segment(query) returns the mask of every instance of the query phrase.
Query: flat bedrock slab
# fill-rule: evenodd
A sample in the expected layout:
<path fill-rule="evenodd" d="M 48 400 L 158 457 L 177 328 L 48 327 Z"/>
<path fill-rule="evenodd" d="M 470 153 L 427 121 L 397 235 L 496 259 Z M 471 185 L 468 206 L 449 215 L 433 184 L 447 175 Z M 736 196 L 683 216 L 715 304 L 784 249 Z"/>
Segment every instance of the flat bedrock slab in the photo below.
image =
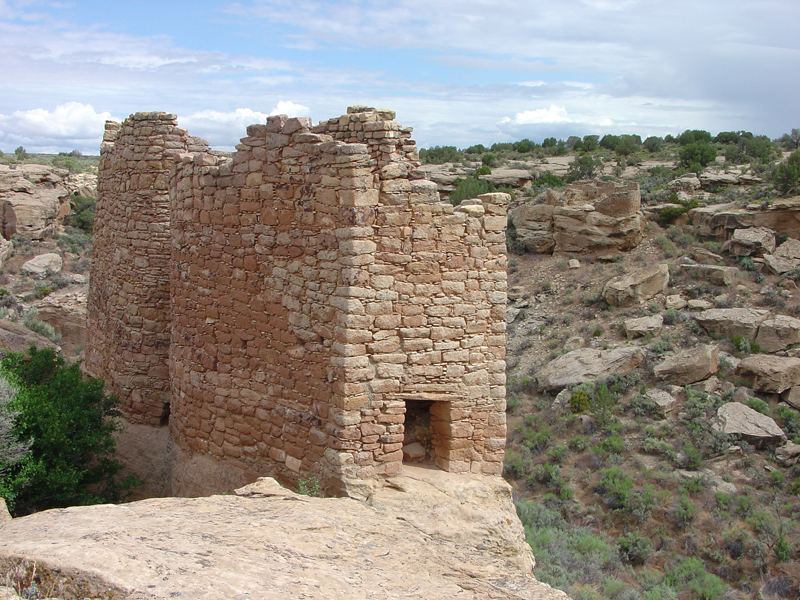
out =
<path fill-rule="evenodd" d="M 800 341 L 800 319 L 783 315 L 778 315 L 772 318 L 762 321 L 759 327 L 755 341 L 764 352 L 776 352 Z"/>
<path fill-rule="evenodd" d="M 122 598 L 180 598 L 203 600 L 244 597 L 271 599 L 301 598 L 328 599 L 376 598 L 386 600 L 405 597 L 432 599 L 464 597 L 479 599 L 567 599 L 565 594 L 535 581 L 530 574 L 532 559 L 511 500 L 511 487 L 500 478 L 450 474 L 420 467 L 405 467 L 403 474 L 390 480 L 367 504 L 346 498 L 311 498 L 295 494 L 266 478 L 237 492 L 246 496 L 215 496 L 191 499 L 169 498 L 145 500 L 122 505 L 103 505 L 46 511 L 0 524 L 0 564 L 7 564 L 10 557 L 22 557 L 87 581 L 97 590 L 118 589 Z"/>

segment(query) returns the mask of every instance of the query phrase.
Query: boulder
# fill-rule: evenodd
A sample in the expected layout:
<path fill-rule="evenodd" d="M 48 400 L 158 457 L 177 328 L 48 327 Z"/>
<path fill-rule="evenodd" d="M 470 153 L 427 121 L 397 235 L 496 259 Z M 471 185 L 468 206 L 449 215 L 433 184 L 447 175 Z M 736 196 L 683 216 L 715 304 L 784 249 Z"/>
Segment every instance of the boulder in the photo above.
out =
<path fill-rule="evenodd" d="M 772 273 L 779 275 L 786 273 L 800 267 L 800 259 L 787 258 L 775 255 L 765 254 L 763 258 L 767 266 Z"/>
<path fill-rule="evenodd" d="M 699 178 L 693 173 L 689 173 L 675 179 L 668 184 L 668 187 L 671 192 L 683 192 L 691 194 L 695 192 L 701 188 L 701 183 Z"/>
<path fill-rule="evenodd" d="M 650 316 L 624 320 L 624 328 L 628 339 L 648 335 L 655 335 L 659 333 L 663 327 L 663 317 L 660 315 L 654 315 Z"/>
<path fill-rule="evenodd" d="M 775 249 L 775 232 L 770 229 L 762 227 L 753 227 L 755 228 L 739 229 L 735 229 L 732 237 L 727 244 L 729 244 L 729 251 L 736 256 L 752 256 L 750 255 L 762 256 L 765 254 L 772 254 Z"/>
<path fill-rule="evenodd" d="M 738 184 L 738 177 L 734 174 L 711 170 L 702 172 L 699 176 L 699 180 L 702 187 L 705 188 L 728 185 L 734 185 Z"/>
<path fill-rule="evenodd" d="M 781 393 L 781 399 L 795 409 L 800 410 L 800 386 L 794 386 L 789 389 Z"/>
<path fill-rule="evenodd" d="M 0 239 L 0 267 L 1 269 L 7 258 L 13 254 L 14 248 L 13 244 L 11 241 L 1 238 Z"/>
<path fill-rule="evenodd" d="M 707 300 L 699 299 L 692 299 L 688 301 L 687 306 L 690 311 L 702 311 L 707 310 L 713 307 L 713 303 Z"/>
<path fill-rule="evenodd" d="M 674 309 L 679 310 L 684 308 L 688 306 L 688 302 L 682 298 L 678 293 L 673 295 L 668 295 L 666 299 L 665 306 L 668 309 Z"/>
<path fill-rule="evenodd" d="M 788 468 L 800 462 L 800 444 L 796 444 L 788 441 L 786 444 L 775 449 L 775 456 L 778 463 L 782 466 Z"/>
<path fill-rule="evenodd" d="M 786 441 L 786 436 L 773 419 L 739 402 L 730 402 L 721 406 L 717 412 L 716 419 L 712 425 L 714 429 L 729 435 L 739 436 L 756 445 L 762 445 L 766 444 L 777 445 Z"/>
<path fill-rule="evenodd" d="M 664 390 L 655 388 L 647 391 L 645 397 L 653 401 L 654 403 L 657 414 L 662 418 L 666 418 L 674 409 L 676 405 L 676 398 Z"/>
<path fill-rule="evenodd" d="M 735 280 L 739 273 L 739 269 L 735 267 L 730 267 L 713 265 L 695 264 L 679 264 L 679 268 L 691 275 L 718 285 L 730 286 Z"/>
<path fill-rule="evenodd" d="M 402 449 L 404 462 L 411 462 L 421 460 L 425 458 L 426 452 L 424 446 L 418 442 L 415 442 L 402 447 Z"/>
<path fill-rule="evenodd" d="M 662 363 L 655 366 L 654 375 L 659 379 L 667 379 L 674 385 L 687 385 L 707 378 L 718 371 L 718 346 L 701 345 L 694 348 L 682 351 L 665 359 Z"/>
<path fill-rule="evenodd" d="M 589 381 L 596 381 L 605 379 L 615 374 L 624 375 L 636 368 L 643 362 L 645 357 L 644 353 L 640 348 L 632 347 L 622 347 L 609 350 L 601 350 L 590 348 L 583 348 L 569 352 L 551 361 L 542 368 L 537 375 L 538 386 L 540 390 L 555 390 Z"/>
<path fill-rule="evenodd" d="M 792 387 L 800 384 L 800 359 L 792 357 L 785 357 L 759 354 L 748 357 L 740 361 L 735 371 L 738 376 L 753 380 L 752 389 L 770 393 L 780 393 Z"/>
<path fill-rule="evenodd" d="M 782 244 L 775 249 L 774 255 L 786 258 L 800 260 L 800 243 L 797 239 L 789 238 Z"/>
<path fill-rule="evenodd" d="M 696 321 L 710 334 L 718 338 L 730 339 L 735 336 L 742 336 L 751 341 L 755 340 L 759 325 L 769 317 L 769 311 L 761 309 L 737 308 L 729 308 L 727 309 L 712 309 L 704 311 L 695 316 Z"/>
<path fill-rule="evenodd" d="M 764 352 L 776 352 L 800 341 L 800 319 L 795 318 L 784 315 L 777 315 L 775 317 L 761 321 L 755 341 Z"/>
<path fill-rule="evenodd" d="M 49 253 L 36 256 L 23 264 L 21 268 L 21 272 L 37 279 L 44 279 L 52 275 L 60 272 L 63 266 L 63 262 L 60 255 L 53 253 Z"/>
<path fill-rule="evenodd" d="M 645 301 L 658 294 L 665 293 L 669 283 L 669 270 L 667 264 L 659 264 L 637 270 L 629 274 L 613 278 L 606 283 L 603 289 L 603 296 L 611 306 L 625 306 Z"/>

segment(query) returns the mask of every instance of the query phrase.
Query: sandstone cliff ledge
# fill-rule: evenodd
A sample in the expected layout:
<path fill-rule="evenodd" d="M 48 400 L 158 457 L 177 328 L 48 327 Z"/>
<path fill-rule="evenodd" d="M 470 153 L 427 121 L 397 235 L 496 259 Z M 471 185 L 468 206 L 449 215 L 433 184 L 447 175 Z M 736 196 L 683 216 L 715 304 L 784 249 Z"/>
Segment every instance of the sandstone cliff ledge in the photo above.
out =
<path fill-rule="evenodd" d="M 48 572 L 56 578 L 72 577 L 72 586 L 95 597 L 211 599 L 228 598 L 423 599 L 457 598 L 480 599 L 562 599 L 567 595 L 536 581 L 531 574 L 532 556 L 512 504 L 510 486 L 498 477 L 448 473 L 422 467 L 405 466 L 401 475 L 393 477 L 365 503 L 345 498 L 319 499 L 296 495 L 266 478 L 237 491 L 237 495 L 188 499 L 170 498 L 151 499 L 123 505 L 105 505 L 46 511 L 0 524 L 0 574 L 22 558 L 37 562 L 39 573 Z"/>

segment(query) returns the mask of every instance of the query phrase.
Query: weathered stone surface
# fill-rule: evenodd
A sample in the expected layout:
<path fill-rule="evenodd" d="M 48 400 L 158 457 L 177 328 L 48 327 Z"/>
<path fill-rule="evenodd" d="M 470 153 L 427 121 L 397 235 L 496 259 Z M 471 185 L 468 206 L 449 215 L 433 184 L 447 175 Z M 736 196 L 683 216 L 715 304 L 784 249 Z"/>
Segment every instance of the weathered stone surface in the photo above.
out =
<path fill-rule="evenodd" d="M 739 402 L 730 402 L 721 406 L 718 410 L 716 420 L 713 424 L 714 428 L 730 435 L 740 436 L 752 443 L 759 444 L 778 444 L 785 441 L 786 437 L 784 433 L 772 418 L 762 414 Z"/>
<path fill-rule="evenodd" d="M 665 418 L 674 410 L 676 403 L 676 398 L 666 391 L 658 388 L 653 388 L 646 392 L 645 396 L 654 402 L 657 413 L 661 418 Z"/>
<path fill-rule="evenodd" d="M 60 272 L 63 266 L 63 261 L 60 255 L 53 253 L 45 253 L 37 256 L 30 260 L 25 262 L 21 267 L 21 272 L 37 279 L 43 279 L 52 275 Z"/>
<path fill-rule="evenodd" d="M 624 320 L 624 326 L 625 332 L 628 339 L 648 335 L 657 335 L 661 330 L 663 326 L 663 317 L 660 315 L 652 315 L 650 316 Z"/>
<path fill-rule="evenodd" d="M 25 353 L 32 343 L 38 348 L 52 348 L 60 352 L 60 347 L 52 342 L 48 339 L 30 330 L 19 323 L 12 322 L 5 319 L 0 319 L 0 352 L 4 352 L 8 351 L 18 353 Z"/>
<path fill-rule="evenodd" d="M 516 243 L 522 248 L 529 252 L 540 253 L 548 253 L 553 251 L 555 247 L 555 239 L 553 235 L 553 205 L 525 203 L 512 210 L 510 214 L 511 220 L 514 225 L 514 234 Z"/>
<path fill-rule="evenodd" d="M 403 476 L 391 479 L 391 486 L 378 491 L 368 505 L 348 499 L 324 499 L 299 496 L 274 485 L 257 485 L 242 491 L 248 496 L 218 496 L 194 499 L 154 499 L 117 506 L 105 505 L 42 512 L 5 523 L 0 536 L 0 556 L 35 560 L 40 569 L 56 571 L 88 583 L 92 591 L 118 590 L 121 596 L 132 599 L 184 597 L 200 600 L 237 597 L 334 599 L 371 598 L 388 600 L 408 596 L 428 600 L 466 596 L 476 599 L 513 599 L 556 600 L 567 595 L 537 582 L 531 575 L 532 558 L 511 500 L 511 488 L 502 479 L 468 475 L 449 475 L 420 468 L 405 468 Z"/>
<path fill-rule="evenodd" d="M 65 183 L 69 175 L 68 171 L 44 165 L 25 164 L 9 166 L 0 164 L 0 203 L 6 202 L 13 208 L 14 228 L 18 235 L 32 239 L 41 239 L 53 233 L 65 215 L 69 213 L 69 201 L 70 191 Z M 5 221 L 2 224 L 4 231 L 7 225 Z"/>
<path fill-rule="evenodd" d="M 734 484 L 729 482 L 725 482 L 723 478 L 710 469 L 706 468 L 693 471 L 678 469 L 675 473 L 683 480 L 703 480 L 709 483 L 712 488 L 716 491 L 733 496 L 737 494 L 738 490 Z"/>
<path fill-rule="evenodd" d="M 787 240 L 775 249 L 774 255 L 787 258 L 800 260 L 800 240 L 789 238 Z"/>
<path fill-rule="evenodd" d="M 581 182 L 567 185 L 558 190 L 548 190 L 546 204 L 523 204 L 512 211 L 510 215 L 516 234 L 516 242 L 531 252 L 586 252 L 605 254 L 628 250 L 640 244 L 643 235 L 644 219 L 641 212 L 641 197 L 637 183 L 623 185 L 605 182 Z"/>
<path fill-rule="evenodd" d="M 775 255 L 765 254 L 763 258 L 767 266 L 772 273 L 780 275 L 781 274 L 786 273 L 800 267 L 800 259 L 787 258 L 785 257 Z"/>
<path fill-rule="evenodd" d="M 674 309 L 679 310 L 684 308 L 688 306 L 688 302 L 684 299 L 678 294 L 675 294 L 666 296 L 665 308 L 670 309 Z"/>
<path fill-rule="evenodd" d="M 679 268 L 684 271 L 715 284 L 729 286 L 735 281 L 739 273 L 739 269 L 735 267 L 730 267 L 713 265 L 693 264 L 680 264 Z"/>
<path fill-rule="evenodd" d="M 60 344 L 66 357 L 72 357 L 85 345 L 87 337 L 87 291 L 85 287 L 81 289 L 66 289 L 53 292 L 35 304 L 39 312 L 37 318 L 52 325 L 57 333 L 61 334 Z"/>
<path fill-rule="evenodd" d="M 561 389 L 570 385 L 575 385 L 588 381 L 595 381 L 607 378 L 614 374 L 624 375 L 636 368 L 644 359 L 644 353 L 640 348 L 630 347 L 622 347 L 609 350 L 601 350 L 589 348 L 578 349 L 567 353 L 547 363 L 537 374 L 537 382 L 540 390 L 548 390 Z"/>
<path fill-rule="evenodd" d="M 784 315 L 778 315 L 774 317 L 763 321 L 759 326 L 757 335 L 755 341 L 764 352 L 776 352 L 800 341 L 800 319 L 795 318 Z"/>
<path fill-rule="evenodd" d="M 759 354 L 748 357 L 740 361 L 736 369 L 736 374 L 753 380 L 752 389 L 774 393 L 780 393 L 800 383 L 800 359 L 792 357 L 785 357 Z"/>
<path fill-rule="evenodd" d="M 766 209 L 759 204 L 752 204 L 743 209 L 736 203 L 712 205 L 695 209 L 689 213 L 692 224 L 697 226 L 700 234 L 704 236 L 713 236 L 720 240 L 729 239 L 735 229 L 742 229 L 754 227 L 764 227 L 781 234 L 796 238 L 800 229 L 800 197 L 775 200 Z"/>
<path fill-rule="evenodd" d="M 728 243 L 730 252 L 736 256 L 752 256 L 750 255 L 762 256 L 765 254 L 772 254 L 775 249 L 775 232 L 770 229 L 762 227 L 756 227 L 744 229 L 736 229 Z"/>
<path fill-rule="evenodd" d="M 625 306 L 645 301 L 660 293 L 665 293 L 669 283 L 669 270 L 667 264 L 659 264 L 637 270 L 629 274 L 613 278 L 606 283 L 603 289 L 603 296 L 611 306 Z"/>
<path fill-rule="evenodd" d="M 699 180 L 702 187 L 706 188 L 714 186 L 727 185 L 736 185 L 738 182 L 738 178 L 735 174 L 722 172 L 714 170 L 708 170 L 703 172 L 699 176 Z"/>
<path fill-rule="evenodd" d="M 675 179 L 668 184 L 670 191 L 675 192 L 680 192 L 693 193 L 701 188 L 701 183 L 699 178 L 693 173 L 689 173 Z"/>
<path fill-rule="evenodd" d="M 12 518 L 9 512 L 4 498 L 0 497 L 0 528 L 3 523 L 10 521 Z"/>
<path fill-rule="evenodd" d="M 13 254 L 14 247 L 12 242 L 6 239 L 0 238 L 0 268 L 2 268 L 5 261 L 9 257 Z"/>
<path fill-rule="evenodd" d="M 687 385 L 707 378 L 718 371 L 718 346 L 700 345 L 691 349 L 685 350 L 667 358 L 654 368 L 654 375 L 659 379 L 668 379 L 672 385 Z"/>
<path fill-rule="evenodd" d="M 794 386 L 789 389 L 781 393 L 781 399 L 791 406 L 800 411 L 800 386 Z"/>
<path fill-rule="evenodd" d="M 697 321 L 707 332 L 720 338 L 730 339 L 735 336 L 742 336 L 751 341 L 755 340 L 758 331 L 759 325 L 769 317 L 769 311 L 761 309 L 739 308 L 731 308 L 727 309 L 711 309 L 702 312 L 694 317 Z"/>
<path fill-rule="evenodd" d="M 411 462 L 419 460 L 424 459 L 426 454 L 425 449 L 419 442 L 415 442 L 402 447 L 404 461 L 409 461 Z"/>
<path fill-rule="evenodd" d="M 800 462 L 800 444 L 796 444 L 792 442 L 789 442 L 775 449 L 775 456 L 778 463 L 784 467 L 790 467 Z"/>
<path fill-rule="evenodd" d="M 690 299 L 687 304 L 687 308 L 692 311 L 702 311 L 707 310 L 713 307 L 713 303 L 707 300 L 699 299 Z"/>

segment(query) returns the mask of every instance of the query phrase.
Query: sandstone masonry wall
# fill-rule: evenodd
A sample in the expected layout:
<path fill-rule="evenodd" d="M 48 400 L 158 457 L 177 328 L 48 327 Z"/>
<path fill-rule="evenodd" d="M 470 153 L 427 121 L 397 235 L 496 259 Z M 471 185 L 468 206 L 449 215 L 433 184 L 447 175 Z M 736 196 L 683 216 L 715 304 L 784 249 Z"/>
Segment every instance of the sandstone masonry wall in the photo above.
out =
<path fill-rule="evenodd" d="M 246 465 L 251 471 L 291 480 L 317 476 L 329 492 L 349 493 L 353 487 L 401 470 L 409 407 L 426 412 L 430 458 L 447 471 L 501 474 L 505 440 L 505 259 L 506 194 L 489 194 L 455 207 L 440 201 L 435 184 L 422 178 L 411 130 L 394 122 L 394 112 L 354 107 L 346 115 L 312 126 L 310 120 L 271 116 L 265 125 L 252 125 L 231 158 L 200 151 L 179 152 L 166 184 L 170 195 L 168 226 L 171 242 L 169 302 L 158 304 L 160 334 L 169 331 L 169 343 L 129 366 L 135 389 L 126 390 L 126 413 L 159 420 L 168 401 L 171 434 L 182 449 Z M 94 365 L 125 344 L 125 328 L 94 338 Z M 92 274 L 92 284 L 107 290 L 109 275 L 116 263 L 102 262 Z M 103 322 L 130 321 L 127 311 L 111 310 Z M 138 291 L 143 274 L 133 271 L 124 282 Z M 104 217 L 119 230 L 120 215 Z M 153 266 L 163 286 L 162 263 Z M 138 239 L 116 236 L 124 246 Z M 129 294 L 125 300 L 138 306 L 138 300 Z"/>

